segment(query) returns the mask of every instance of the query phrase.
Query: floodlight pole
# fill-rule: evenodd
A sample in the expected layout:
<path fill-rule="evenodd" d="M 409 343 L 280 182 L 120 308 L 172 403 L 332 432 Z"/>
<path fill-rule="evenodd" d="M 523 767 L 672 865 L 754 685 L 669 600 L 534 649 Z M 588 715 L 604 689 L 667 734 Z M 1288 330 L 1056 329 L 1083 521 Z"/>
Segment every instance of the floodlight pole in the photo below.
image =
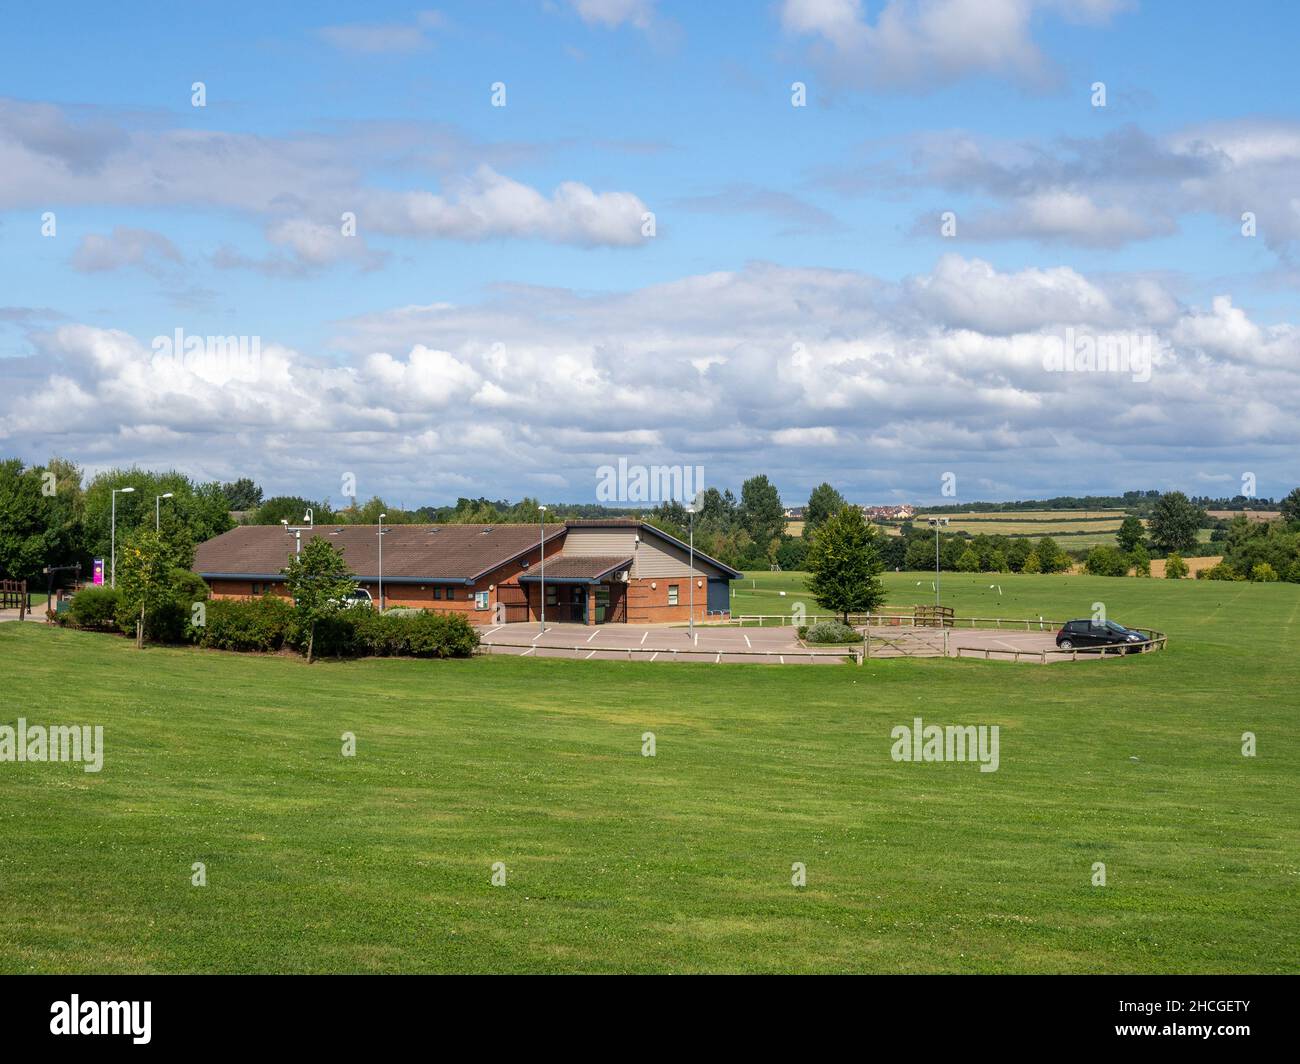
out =
<path fill-rule="evenodd" d="M 935 531 L 935 570 L 936 574 L 935 585 L 935 603 L 937 608 L 940 604 L 940 587 L 941 583 L 940 572 L 940 541 L 939 532 L 940 526 L 948 523 L 947 518 L 930 518 L 929 522 Z"/>
<path fill-rule="evenodd" d="M 379 550 L 379 581 L 378 585 L 380 604 L 380 612 L 382 613 L 384 609 L 383 568 L 382 546 L 384 533 L 383 524 L 386 514 L 381 513 L 379 516 L 379 528 L 378 532 Z"/>
<path fill-rule="evenodd" d="M 689 553 L 690 561 L 689 565 L 690 571 L 689 602 L 689 632 L 693 643 L 694 635 L 694 604 L 693 606 L 695 579 L 693 544 L 693 518 L 695 511 L 694 507 L 687 507 L 689 518 Z"/>
<path fill-rule="evenodd" d="M 155 528 L 156 532 L 160 532 L 160 501 L 164 498 L 172 498 L 175 493 L 169 492 L 161 495 L 157 495 L 155 499 Z"/>
<path fill-rule="evenodd" d="M 115 525 L 116 493 L 131 493 L 135 491 L 134 487 L 111 489 L 111 529 L 110 533 L 111 545 L 111 587 L 115 589 L 115 564 L 116 560 L 115 539 Z"/>
<path fill-rule="evenodd" d="M 545 633 L 545 585 L 544 580 L 545 572 L 544 518 L 547 507 L 539 504 L 539 535 L 540 557 L 540 624 L 539 633 Z"/>

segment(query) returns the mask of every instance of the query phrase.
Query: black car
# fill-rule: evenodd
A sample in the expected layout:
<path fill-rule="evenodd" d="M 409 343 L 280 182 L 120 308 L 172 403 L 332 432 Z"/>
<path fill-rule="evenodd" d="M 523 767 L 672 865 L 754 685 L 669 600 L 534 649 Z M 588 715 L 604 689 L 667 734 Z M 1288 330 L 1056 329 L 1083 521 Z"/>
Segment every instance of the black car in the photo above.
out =
<path fill-rule="evenodd" d="M 1068 621 L 1056 634 L 1056 646 L 1063 650 L 1124 646 L 1123 653 L 1141 651 L 1148 641 L 1147 636 L 1109 620 L 1101 621 L 1083 619 Z"/>

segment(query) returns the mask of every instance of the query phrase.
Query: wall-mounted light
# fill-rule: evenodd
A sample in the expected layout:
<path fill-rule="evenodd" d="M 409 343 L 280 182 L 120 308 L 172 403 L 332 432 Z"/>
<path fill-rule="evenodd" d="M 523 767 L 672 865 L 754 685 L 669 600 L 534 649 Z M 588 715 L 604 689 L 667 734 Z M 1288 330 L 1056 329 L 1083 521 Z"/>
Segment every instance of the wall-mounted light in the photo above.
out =
<path fill-rule="evenodd" d="M 652 582 L 651 585 L 651 589 L 656 591 L 657 587 L 657 582 Z"/>

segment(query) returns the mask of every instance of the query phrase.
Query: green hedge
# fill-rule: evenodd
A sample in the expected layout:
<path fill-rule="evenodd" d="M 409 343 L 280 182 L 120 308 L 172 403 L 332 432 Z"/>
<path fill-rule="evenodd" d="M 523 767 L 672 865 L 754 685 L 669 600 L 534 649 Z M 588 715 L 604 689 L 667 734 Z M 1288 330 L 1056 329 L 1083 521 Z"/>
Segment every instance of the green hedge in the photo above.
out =
<path fill-rule="evenodd" d="M 119 593 L 114 589 L 107 587 L 89 587 L 76 592 L 69 605 L 67 615 L 69 622 L 76 627 L 88 629 L 109 630 L 117 628 L 116 617 L 119 601 Z"/>
<path fill-rule="evenodd" d="M 282 648 L 288 640 L 294 624 L 294 609 L 289 601 L 270 595 L 250 600 L 218 599 L 207 602 L 205 623 L 197 632 L 200 645 L 221 650 L 274 652 Z"/>
<path fill-rule="evenodd" d="M 399 656 L 426 658 L 468 657 L 478 645 L 479 637 L 473 626 L 461 614 L 441 614 L 422 610 L 381 614 L 363 605 L 345 609 L 317 624 L 313 654 L 326 657 Z M 201 645 L 219 649 L 241 651 L 277 651 L 286 645 L 305 652 L 308 634 L 298 623 L 292 603 L 273 595 L 253 600 L 218 600 L 208 603 L 206 623 L 200 638 Z"/>

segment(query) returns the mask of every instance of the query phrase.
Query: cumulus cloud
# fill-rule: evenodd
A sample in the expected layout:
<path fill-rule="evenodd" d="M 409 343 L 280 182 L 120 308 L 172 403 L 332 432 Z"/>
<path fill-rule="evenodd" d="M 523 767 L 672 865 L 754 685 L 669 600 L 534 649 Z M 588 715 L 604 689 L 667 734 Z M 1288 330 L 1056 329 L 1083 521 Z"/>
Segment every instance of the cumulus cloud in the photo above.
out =
<path fill-rule="evenodd" d="M 1300 123 L 1251 121 L 1228 127 L 1209 124 L 1157 136 L 1130 125 L 1097 137 L 1010 141 L 953 132 L 926 134 L 901 143 L 876 145 L 861 163 L 822 171 L 821 183 L 849 196 L 871 189 L 908 190 L 934 188 L 965 204 L 957 210 L 957 238 L 985 240 L 1021 239 L 1097 247 L 1115 247 L 1177 232 L 1184 216 L 1213 213 L 1225 222 L 1225 234 L 1236 235 L 1247 211 L 1255 216 L 1258 237 L 1277 253 L 1289 253 L 1300 238 L 1300 198 L 1295 191 L 1294 175 L 1300 166 Z M 916 218 L 914 233 L 938 234 L 940 213 L 954 206 L 950 201 Z"/>
<path fill-rule="evenodd" d="M 474 240 L 518 236 L 564 244 L 626 246 L 642 243 L 641 216 L 648 210 L 640 198 L 628 191 L 598 191 L 579 181 L 564 181 L 548 194 L 503 174 L 480 158 L 511 159 L 527 154 L 521 146 L 482 146 L 442 129 L 356 125 L 332 134 L 305 134 L 280 138 L 228 132 L 115 128 L 101 116 L 89 121 L 50 106 L 0 101 L 0 209 L 69 204 L 228 210 L 265 221 L 272 242 L 286 248 L 299 265 L 311 266 L 359 255 L 355 245 L 326 250 L 322 225 L 337 225 L 342 212 L 356 213 L 359 234 L 376 233 L 399 237 Z M 408 179 L 411 169 L 435 169 L 440 189 L 400 187 L 396 180 L 370 184 L 358 161 L 364 158 L 368 172 L 385 171 Z M 90 148 L 78 148 L 74 133 L 83 127 L 98 132 Z M 413 153 L 412 142 L 425 145 Z"/>
<path fill-rule="evenodd" d="M 642 30 L 649 28 L 655 16 L 656 0 L 569 0 L 570 6 L 585 23 L 613 29 L 626 24 Z"/>
<path fill-rule="evenodd" d="M 326 495 L 344 470 L 358 473 L 362 490 L 412 505 L 473 491 L 499 496 L 546 489 L 574 499 L 593 495 L 597 467 L 618 460 L 706 465 L 706 482 L 726 487 L 761 469 L 796 494 L 827 478 L 865 496 L 897 491 L 915 500 L 936 496 L 941 471 L 1002 484 L 1024 495 L 1187 483 L 1199 471 L 1251 469 L 1281 487 L 1300 436 L 1300 329 L 1260 320 L 1224 295 L 1207 306 L 1184 305 L 1151 276 L 1086 276 L 1066 268 L 1003 271 L 985 261 L 948 254 L 928 272 L 892 284 L 854 271 L 792 268 L 762 263 L 628 291 L 583 295 L 565 289 L 501 288 L 483 303 L 406 306 L 341 322 L 328 360 L 263 339 L 251 374 L 159 356 L 153 339 L 84 325 L 25 322 L 32 354 L 8 361 L 16 385 L 0 399 L 0 438 L 31 453 L 75 453 L 88 461 L 178 465 L 212 477 L 255 476 L 270 489 Z M 1150 372 L 1056 371 L 1051 359 L 1067 339 L 1149 341 Z M 1107 460 L 1122 459 L 1123 485 Z"/>
<path fill-rule="evenodd" d="M 783 0 L 780 9 L 781 26 L 792 35 L 816 39 L 815 55 L 838 77 L 849 82 L 867 81 L 879 87 L 926 91 L 977 73 L 1005 76 L 1024 82 L 1041 82 L 1046 75 L 1047 62 L 1031 36 L 1031 21 L 1039 11 L 1066 15 L 1073 21 L 1103 23 L 1125 5 L 1119 0 L 1088 0 L 1084 3 L 1071 3 L 1066 0 L 888 0 L 872 22 L 861 0 Z"/>

